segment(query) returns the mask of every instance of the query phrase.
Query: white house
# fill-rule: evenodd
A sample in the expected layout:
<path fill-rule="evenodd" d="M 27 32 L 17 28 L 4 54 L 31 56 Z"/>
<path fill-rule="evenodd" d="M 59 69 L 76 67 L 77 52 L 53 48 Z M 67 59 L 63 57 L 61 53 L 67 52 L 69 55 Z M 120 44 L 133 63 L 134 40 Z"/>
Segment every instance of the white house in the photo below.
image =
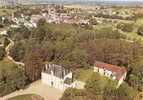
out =
<path fill-rule="evenodd" d="M 34 23 L 30 22 L 25 22 L 24 25 L 26 27 L 32 28 L 36 28 L 37 26 L 37 24 L 33 22 Z"/>
<path fill-rule="evenodd" d="M 15 25 L 13 24 L 9 26 L 12 28 L 18 28 L 19 26 L 20 25 Z"/>
<path fill-rule="evenodd" d="M 41 74 L 41 78 L 42 82 L 51 86 L 59 89 L 64 90 L 69 87 L 75 87 L 75 83 L 73 83 L 73 73 L 71 71 L 67 70 L 61 66 L 59 65 L 53 64 L 49 63 L 51 64 L 45 64 L 45 66 L 42 73 Z"/>
<path fill-rule="evenodd" d="M 2 43 L 0 43 L 0 47 L 4 47 L 4 44 Z"/>
<path fill-rule="evenodd" d="M 7 30 L 3 28 L 0 28 L 0 35 L 7 35 Z"/>
<path fill-rule="evenodd" d="M 94 72 L 98 72 L 102 75 L 104 75 L 108 77 L 113 80 L 118 80 L 118 83 L 117 88 L 120 86 L 126 77 L 127 72 L 125 68 L 113 65 L 101 62 L 97 61 L 96 61 L 93 68 L 94 70 Z"/>
<path fill-rule="evenodd" d="M 82 25 L 89 25 L 89 23 L 90 25 L 89 20 L 80 20 L 78 23 Z"/>
<path fill-rule="evenodd" d="M 41 19 L 44 17 L 41 15 L 32 15 L 31 17 L 31 21 L 36 23 Z"/>

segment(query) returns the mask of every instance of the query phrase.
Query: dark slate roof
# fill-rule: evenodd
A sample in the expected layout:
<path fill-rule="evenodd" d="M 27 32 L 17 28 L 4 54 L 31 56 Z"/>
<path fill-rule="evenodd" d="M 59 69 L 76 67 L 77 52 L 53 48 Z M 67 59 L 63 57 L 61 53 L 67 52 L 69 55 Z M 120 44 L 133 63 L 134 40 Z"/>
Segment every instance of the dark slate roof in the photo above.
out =
<path fill-rule="evenodd" d="M 70 85 L 73 81 L 74 80 L 70 78 L 66 78 L 64 81 L 64 83 Z"/>
<path fill-rule="evenodd" d="M 48 66 L 47 70 L 45 66 L 44 72 L 51 74 L 52 74 L 53 71 L 53 75 L 60 78 L 64 78 L 64 76 L 65 76 L 71 71 L 67 70 L 61 66 L 60 65 L 52 64 L 47 64 Z"/>

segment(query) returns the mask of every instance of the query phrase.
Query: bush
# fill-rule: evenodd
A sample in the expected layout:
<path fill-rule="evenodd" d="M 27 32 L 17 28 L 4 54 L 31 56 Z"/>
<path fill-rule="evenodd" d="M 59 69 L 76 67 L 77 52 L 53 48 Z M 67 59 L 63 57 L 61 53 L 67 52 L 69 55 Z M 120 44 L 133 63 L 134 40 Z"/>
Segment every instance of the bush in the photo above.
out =
<path fill-rule="evenodd" d="M 0 47 L 0 60 L 4 60 L 3 59 L 5 55 L 5 49 L 2 47 Z"/>
<path fill-rule="evenodd" d="M 143 35 L 143 25 L 141 25 L 138 29 L 137 33 L 140 35 Z"/>
<path fill-rule="evenodd" d="M 25 75 L 24 70 L 19 68 L 16 66 L 14 66 L 11 71 L 0 70 L 0 96 L 3 96 L 16 90 L 24 88 L 25 84 L 26 86 L 27 81 L 27 77 Z"/>
<path fill-rule="evenodd" d="M 132 32 L 133 30 L 133 24 L 129 23 L 119 23 L 117 26 L 118 29 L 120 29 L 125 32 Z"/>

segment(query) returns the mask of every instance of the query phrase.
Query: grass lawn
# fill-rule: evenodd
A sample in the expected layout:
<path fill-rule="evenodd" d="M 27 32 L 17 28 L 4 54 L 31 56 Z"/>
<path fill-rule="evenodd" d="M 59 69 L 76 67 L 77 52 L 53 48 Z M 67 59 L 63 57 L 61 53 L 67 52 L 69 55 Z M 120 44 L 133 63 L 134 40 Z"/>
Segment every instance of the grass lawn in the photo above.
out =
<path fill-rule="evenodd" d="M 31 94 L 25 94 L 27 95 L 23 95 L 17 96 L 6 100 L 44 100 L 43 98 L 37 95 Z M 33 99 L 33 98 L 34 98 L 35 99 Z"/>
<path fill-rule="evenodd" d="M 108 78 L 107 77 L 103 75 L 104 76 L 101 75 L 97 72 L 93 72 L 93 70 L 91 69 L 79 69 L 77 70 L 76 71 L 76 75 L 75 80 L 81 81 L 87 83 L 89 81 L 96 78 L 97 79 L 97 83 L 101 84 L 100 85 L 100 87 L 104 87 L 108 85 L 106 84 L 112 84 L 112 85 L 115 89 L 117 85 L 117 81 L 113 81 Z M 93 77 L 94 75 L 94 78 Z M 113 83 L 110 83 L 111 82 Z"/>
<path fill-rule="evenodd" d="M 4 70 L 9 71 L 15 64 L 8 59 L 6 58 L 5 58 L 1 61 L 0 62 L 0 70 Z"/>
<path fill-rule="evenodd" d="M 77 75 L 76 79 L 75 77 L 76 80 L 86 82 L 89 78 L 90 80 L 90 78 L 94 72 L 93 71 L 92 69 L 77 69 L 76 71 Z"/>
<path fill-rule="evenodd" d="M 0 42 L 1 44 L 4 40 L 4 39 L 1 35 L 0 37 Z"/>
<path fill-rule="evenodd" d="M 11 13 L 15 11 L 12 9 L 8 9 L 0 8 L 0 16 L 8 16 L 13 14 Z"/>
<path fill-rule="evenodd" d="M 14 97 L 7 100 L 34 100 L 32 98 L 32 94 L 26 94 L 28 95 L 23 95 Z"/>
<path fill-rule="evenodd" d="M 140 25 L 143 24 L 143 18 L 139 18 L 138 20 L 137 18 L 136 24 Z"/>

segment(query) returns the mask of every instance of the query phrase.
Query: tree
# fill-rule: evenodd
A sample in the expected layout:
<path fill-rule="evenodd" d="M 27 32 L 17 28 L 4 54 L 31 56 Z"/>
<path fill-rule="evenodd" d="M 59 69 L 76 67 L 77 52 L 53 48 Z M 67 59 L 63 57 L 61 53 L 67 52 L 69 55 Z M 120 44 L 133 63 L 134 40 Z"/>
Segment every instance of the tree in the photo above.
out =
<path fill-rule="evenodd" d="M 103 98 L 101 99 L 106 100 L 116 100 L 116 98 L 115 94 L 114 94 L 117 89 L 116 87 L 118 83 L 115 79 L 114 81 L 109 80 L 108 84 L 105 86 L 103 96 L 102 95 Z"/>
<path fill-rule="evenodd" d="M 104 38 L 113 39 L 118 39 L 122 38 L 125 39 L 125 35 L 124 35 L 117 30 L 114 30 L 113 27 L 104 27 L 99 30 L 97 30 L 96 34 L 97 32 L 96 37 L 98 39 Z"/>
<path fill-rule="evenodd" d="M 129 85 L 138 90 L 141 91 L 143 90 L 143 76 L 142 78 L 143 74 L 143 67 L 141 66 L 137 66 L 133 67 L 130 74 L 129 73 L 129 77 L 127 81 L 129 84 Z"/>
<path fill-rule="evenodd" d="M 3 60 L 4 57 L 6 53 L 5 54 L 5 49 L 2 47 L 0 47 L 0 60 Z"/>
<path fill-rule="evenodd" d="M 49 61 L 50 62 L 54 60 L 55 50 L 55 46 L 52 42 L 48 41 L 44 41 L 43 43 L 42 41 L 42 47 L 41 45 L 42 49 L 41 47 L 44 57 L 43 55 L 45 61 Z"/>
<path fill-rule="evenodd" d="M 46 20 L 44 19 L 40 19 L 37 24 L 38 27 L 41 27 L 45 25 L 46 24 Z"/>
<path fill-rule="evenodd" d="M 9 38 L 4 38 L 4 47 L 9 46 L 7 45 L 11 42 L 7 39 Z"/>
<path fill-rule="evenodd" d="M 90 19 L 90 21 L 89 22 L 93 25 L 97 25 L 99 23 L 95 20 L 97 19 Z"/>
<path fill-rule="evenodd" d="M 66 90 L 63 95 L 60 99 L 61 100 L 90 100 L 85 96 L 87 95 L 85 91 L 83 90 L 76 89 L 74 88 L 70 88 Z"/>
<path fill-rule="evenodd" d="M 79 68 L 89 67 L 88 66 L 88 62 L 87 64 L 88 58 L 87 60 L 87 55 L 86 51 L 78 49 L 76 49 L 72 51 L 70 55 L 69 55 L 67 59 L 71 62 L 72 62 L 74 67 Z"/>
<path fill-rule="evenodd" d="M 0 73 L 0 96 L 2 96 L 12 92 L 16 90 L 24 88 L 24 87 L 27 83 L 27 76 L 26 78 L 25 73 L 23 69 L 16 67 L 18 66 L 13 66 L 11 70 L 9 71 L 1 70 Z"/>
<path fill-rule="evenodd" d="M 10 28 L 7 33 L 9 36 L 14 38 L 14 40 L 20 41 L 18 40 L 28 39 L 30 37 L 31 33 L 31 31 L 26 27 L 22 25 L 23 26 L 21 26 L 17 28 Z"/>
<path fill-rule="evenodd" d="M 41 76 L 41 74 L 43 67 L 43 58 L 41 54 L 41 49 L 40 51 L 39 47 L 35 46 L 37 44 L 33 43 L 31 44 L 29 44 L 31 45 L 27 48 L 24 61 L 25 63 L 25 70 L 29 80 L 32 81 L 38 80 Z"/>
<path fill-rule="evenodd" d="M 115 95 L 116 99 L 114 100 L 133 100 L 133 99 L 136 95 L 137 92 L 131 87 L 128 86 L 128 84 L 124 83 L 115 91 Z"/>
<path fill-rule="evenodd" d="M 19 42 L 15 43 L 15 44 L 10 50 L 10 56 L 12 56 L 12 58 L 16 61 L 22 61 L 24 57 L 25 53 L 25 47 L 23 43 L 22 42 Z"/>
<path fill-rule="evenodd" d="M 3 28 L 4 26 L 4 25 L 0 23 L 0 28 Z"/>
<path fill-rule="evenodd" d="M 117 28 L 120 29 L 125 32 L 132 32 L 133 30 L 133 24 L 129 23 L 119 23 L 118 25 L 117 23 Z"/>
<path fill-rule="evenodd" d="M 14 68 L 12 71 L 7 74 L 6 81 L 7 85 L 6 83 L 7 87 L 6 86 L 7 91 L 11 92 L 15 90 L 24 88 L 24 87 L 26 83 L 27 77 L 25 75 L 24 70 L 23 70 L 19 68 Z"/>
<path fill-rule="evenodd" d="M 102 95 L 104 93 L 104 89 L 106 85 L 106 81 L 107 81 L 105 77 L 101 77 L 98 73 L 94 73 L 91 78 L 87 81 L 87 83 L 85 87 L 87 92 L 88 92 L 94 95 Z"/>
<path fill-rule="evenodd" d="M 143 25 L 141 25 L 138 29 L 137 33 L 140 35 L 143 35 Z"/>

